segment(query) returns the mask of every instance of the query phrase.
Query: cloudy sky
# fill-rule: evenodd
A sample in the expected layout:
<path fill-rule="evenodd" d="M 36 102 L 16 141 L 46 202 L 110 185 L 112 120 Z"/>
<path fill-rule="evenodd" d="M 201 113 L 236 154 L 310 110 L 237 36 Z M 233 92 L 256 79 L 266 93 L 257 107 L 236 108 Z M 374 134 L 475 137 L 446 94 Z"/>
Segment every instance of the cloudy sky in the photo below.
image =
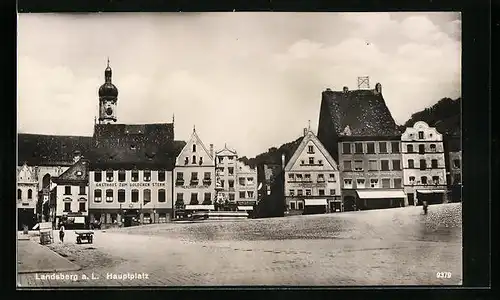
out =
<path fill-rule="evenodd" d="M 326 89 L 341 90 L 344 85 L 356 90 L 358 76 L 369 76 L 371 88 L 380 81 L 385 100 L 397 123 L 403 123 L 415 112 L 431 105 L 444 97 L 458 98 L 461 93 L 461 22 L 459 13 L 166 13 L 158 14 L 120 13 L 84 14 L 19 14 L 18 25 L 18 131 L 26 133 L 73 135 L 92 135 L 94 118 L 97 114 L 98 102 L 97 90 L 104 81 L 104 72 L 108 55 L 113 71 L 113 82 L 119 90 L 117 114 L 119 123 L 148 123 L 171 122 L 175 113 L 175 139 L 188 140 L 194 125 L 205 145 L 213 143 L 218 150 L 226 143 L 242 156 L 253 156 L 268 149 L 296 139 L 311 119 L 311 127 L 316 132 L 322 91 Z"/>

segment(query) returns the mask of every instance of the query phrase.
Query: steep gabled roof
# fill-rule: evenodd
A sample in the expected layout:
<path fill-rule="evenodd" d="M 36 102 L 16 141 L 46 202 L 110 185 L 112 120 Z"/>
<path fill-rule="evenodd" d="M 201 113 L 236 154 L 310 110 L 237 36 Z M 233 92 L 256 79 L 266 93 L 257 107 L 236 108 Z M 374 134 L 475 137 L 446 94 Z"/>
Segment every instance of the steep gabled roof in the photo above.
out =
<path fill-rule="evenodd" d="M 336 170 L 338 170 L 337 164 L 330 154 L 319 140 L 314 134 L 313 132 L 309 130 L 295 151 L 292 156 L 288 161 L 285 167 L 285 171 L 290 171 L 306 147 L 309 142 L 312 142 L 325 158 L 330 165 Z"/>
<path fill-rule="evenodd" d="M 110 169 L 161 169 L 172 170 L 175 164 L 175 159 L 186 142 L 181 141 L 174 141 L 174 129 L 172 123 L 162 123 L 158 124 L 142 124 L 138 125 L 120 124 L 95 124 L 92 150 L 89 156 L 91 162 L 90 166 L 91 170 L 112 168 Z"/>
<path fill-rule="evenodd" d="M 87 183 L 88 179 L 89 165 L 89 161 L 86 159 L 79 159 L 74 165 L 69 168 L 59 176 L 55 178 L 53 178 L 53 182 L 59 184 L 76 184 Z"/>
<path fill-rule="evenodd" d="M 189 146 L 190 148 L 192 144 L 200 145 L 202 149 L 206 159 L 203 160 L 203 165 L 214 165 L 215 163 L 214 158 L 211 154 L 207 149 L 202 141 L 197 134 L 195 130 L 194 129 L 190 139 L 187 143 L 185 143 L 181 151 L 179 151 L 176 157 L 176 161 L 175 165 L 180 166 L 185 166 L 183 158 L 189 151 L 190 155 L 191 153 L 189 150 Z M 196 153 L 199 153 L 198 149 Z"/>
<path fill-rule="evenodd" d="M 88 136 L 68 136 L 50 135 L 30 134 L 18 133 L 18 165 L 26 164 L 33 166 L 58 165 L 72 165 L 74 157 L 75 151 L 79 151 L 84 156 L 89 153 L 91 145 L 92 137 Z"/>
<path fill-rule="evenodd" d="M 322 97 L 322 107 L 326 107 L 328 114 L 327 118 L 331 119 L 331 126 L 328 130 L 341 136 L 348 125 L 351 135 L 356 136 L 387 136 L 400 134 L 395 122 L 386 104 L 381 92 L 374 90 L 333 91 L 328 90 L 323 92 Z M 320 127 L 325 125 L 319 124 Z"/>
<path fill-rule="evenodd" d="M 216 156 L 222 156 L 233 155 L 237 155 L 237 154 L 236 150 L 232 149 L 231 150 L 228 146 L 227 148 L 227 144 L 225 144 L 223 149 L 220 150 L 216 152 Z"/>

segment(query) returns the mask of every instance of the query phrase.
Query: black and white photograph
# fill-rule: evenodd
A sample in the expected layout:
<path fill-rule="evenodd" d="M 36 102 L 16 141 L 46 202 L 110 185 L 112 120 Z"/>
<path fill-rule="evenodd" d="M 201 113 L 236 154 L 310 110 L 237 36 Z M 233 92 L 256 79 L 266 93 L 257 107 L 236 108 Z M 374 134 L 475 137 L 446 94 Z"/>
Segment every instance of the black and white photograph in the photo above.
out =
<path fill-rule="evenodd" d="M 105 13 L 17 13 L 17 236 L 17 289 L 124 287 L 320 286 L 459 286 L 463 285 L 461 104 L 462 98 L 462 47 L 461 12 L 233 12 Z"/>

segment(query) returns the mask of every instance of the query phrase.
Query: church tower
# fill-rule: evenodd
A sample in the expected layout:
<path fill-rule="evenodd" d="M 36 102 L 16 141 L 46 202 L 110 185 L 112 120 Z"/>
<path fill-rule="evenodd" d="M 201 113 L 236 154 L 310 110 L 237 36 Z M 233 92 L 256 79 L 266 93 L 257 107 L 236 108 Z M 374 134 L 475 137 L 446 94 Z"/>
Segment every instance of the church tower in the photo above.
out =
<path fill-rule="evenodd" d="M 117 121 L 116 112 L 118 90 L 115 85 L 112 84 L 112 71 L 109 65 L 109 58 L 108 60 L 107 68 L 105 70 L 105 82 L 99 89 L 99 124 L 108 124 L 113 123 Z"/>

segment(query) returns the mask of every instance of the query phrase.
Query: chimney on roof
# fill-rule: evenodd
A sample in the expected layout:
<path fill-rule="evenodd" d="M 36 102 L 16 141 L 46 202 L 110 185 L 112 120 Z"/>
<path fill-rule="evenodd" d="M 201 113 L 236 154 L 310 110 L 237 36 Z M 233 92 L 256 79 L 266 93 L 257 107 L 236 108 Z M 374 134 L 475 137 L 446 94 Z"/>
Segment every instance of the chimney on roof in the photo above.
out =
<path fill-rule="evenodd" d="M 303 136 L 305 137 L 306 136 L 308 132 L 308 128 L 304 128 L 303 131 Z"/>
<path fill-rule="evenodd" d="M 346 93 L 347 93 L 349 89 L 347 88 L 349 87 L 345 86 L 343 88 L 343 92 Z"/>
<path fill-rule="evenodd" d="M 210 157 L 211 155 L 213 158 L 214 151 L 214 144 L 210 144 L 210 151 L 209 149 L 210 153 Z"/>
<path fill-rule="evenodd" d="M 378 95 L 382 93 L 382 87 L 380 83 L 376 83 L 374 92 L 377 96 Z"/>
<path fill-rule="evenodd" d="M 81 158 L 81 152 L 77 150 L 74 152 L 74 156 L 73 159 L 74 163 L 78 162 Z"/>

